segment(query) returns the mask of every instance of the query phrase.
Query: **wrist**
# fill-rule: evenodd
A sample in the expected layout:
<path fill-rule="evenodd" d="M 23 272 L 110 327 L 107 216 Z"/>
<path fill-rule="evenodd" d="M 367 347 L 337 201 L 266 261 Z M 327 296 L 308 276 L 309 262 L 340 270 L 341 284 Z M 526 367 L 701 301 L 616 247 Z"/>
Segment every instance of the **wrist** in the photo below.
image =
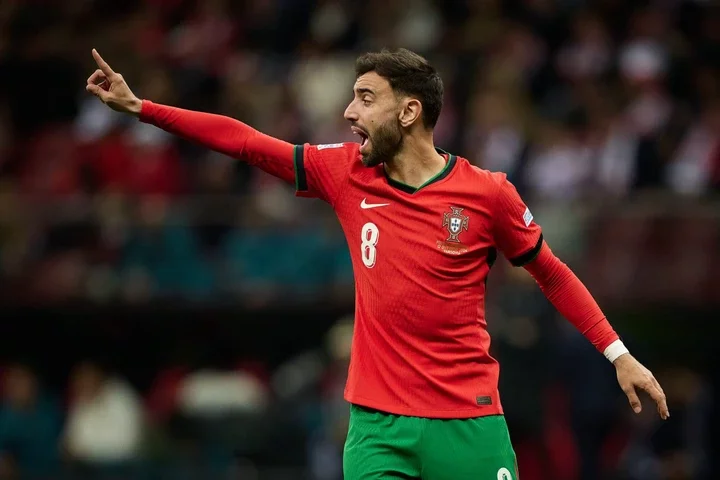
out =
<path fill-rule="evenodd" d="M 138 98 L 134 98 L 131 102 L 128 108 L 129 112 L 130 113 L 134 115 L 139 117 L 141 113 L 142 109 L 142 100 Z"/>
<path fill-rule="evenodd" d="M 623 356 L 629 354 L 629 351 L 621 340 L 618 339 L 612 343 L 604 350 L 603 354 L 611 363 L 615 363 L 616 360 Z"/>

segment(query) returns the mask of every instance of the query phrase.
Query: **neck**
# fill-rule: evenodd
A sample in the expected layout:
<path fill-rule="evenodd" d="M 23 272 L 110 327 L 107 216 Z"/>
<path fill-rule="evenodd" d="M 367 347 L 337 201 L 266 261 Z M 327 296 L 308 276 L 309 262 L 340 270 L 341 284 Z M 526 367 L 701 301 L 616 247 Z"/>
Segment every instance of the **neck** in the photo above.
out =
<path fill-rule="evenodd" d="M 443 170 L 446 165 L 446 159 L 436 151 L 433 142 L 432 133 L 424 137 L 409 135 L 405 137 L 402 149 L 392 160 L 385 162 L 384 167 L 388 176 L 394 180 L 415 188 L 419 188 Z"/>

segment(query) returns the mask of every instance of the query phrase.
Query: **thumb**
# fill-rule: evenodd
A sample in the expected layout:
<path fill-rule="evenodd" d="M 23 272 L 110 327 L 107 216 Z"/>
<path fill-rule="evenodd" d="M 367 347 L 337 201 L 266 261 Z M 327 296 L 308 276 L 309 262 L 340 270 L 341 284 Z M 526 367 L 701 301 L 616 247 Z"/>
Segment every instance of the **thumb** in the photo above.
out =
<path fill-rule="evenodd" d="M 623 389 L 625 393 L 628 398 L 630 405 L 635 413 L 640 413 L 642 409 L 641 403 L 633 385 Z"/>
<path fill-rule="evenodd" d="M 89 84 L 86 86 L 86 90 L 99 98 L 104 102 L 105 102 L 109 99 L 110 93 L 105 90 L 99 86 L 94 84 Z"/>

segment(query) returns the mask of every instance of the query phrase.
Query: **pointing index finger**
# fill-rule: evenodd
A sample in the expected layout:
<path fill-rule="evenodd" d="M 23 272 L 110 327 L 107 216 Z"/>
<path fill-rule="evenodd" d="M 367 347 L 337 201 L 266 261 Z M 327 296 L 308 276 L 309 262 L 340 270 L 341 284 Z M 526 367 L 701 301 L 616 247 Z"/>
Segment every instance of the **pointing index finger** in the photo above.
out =
<path fill-rule="evenodd" d="M 101 70 L 107 77 L 111 77 L 115 76 L 115 72 L 111 68 L 104 60 L 97 51 L 96 49 L 92 49 L 92 54 L 98 66 Z"/>

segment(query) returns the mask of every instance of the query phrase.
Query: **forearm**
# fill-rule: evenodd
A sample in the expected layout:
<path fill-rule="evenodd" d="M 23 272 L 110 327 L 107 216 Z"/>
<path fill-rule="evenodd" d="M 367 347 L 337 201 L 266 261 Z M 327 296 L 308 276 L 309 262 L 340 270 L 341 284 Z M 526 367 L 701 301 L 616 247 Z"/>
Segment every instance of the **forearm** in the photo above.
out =
<path fill-rule="evenodd" d="M 294 169 L 294 145 L 264 134 L 237 120 L 225 116 L 188 110 L 157 104 L 143 99 L 139 119 L 144 122 L 148 123 L 188 140 L 237 159 L 243 160 L 262 169 L 266 172 L 293 184 L 295 178 Z"/>
<path fill-rule="evenodd" d="M 622 350 L 622 344 L 617 342 L 619 338 L 595 300 L 585 286 L 569 267 L 556 257 L 547 244 L 544 244 L 535 260 L 524 267 L 534 278 L 546 296 L 559 312 L 577 328 L 595 347 L 599 351 L 613 361 Z"/>

